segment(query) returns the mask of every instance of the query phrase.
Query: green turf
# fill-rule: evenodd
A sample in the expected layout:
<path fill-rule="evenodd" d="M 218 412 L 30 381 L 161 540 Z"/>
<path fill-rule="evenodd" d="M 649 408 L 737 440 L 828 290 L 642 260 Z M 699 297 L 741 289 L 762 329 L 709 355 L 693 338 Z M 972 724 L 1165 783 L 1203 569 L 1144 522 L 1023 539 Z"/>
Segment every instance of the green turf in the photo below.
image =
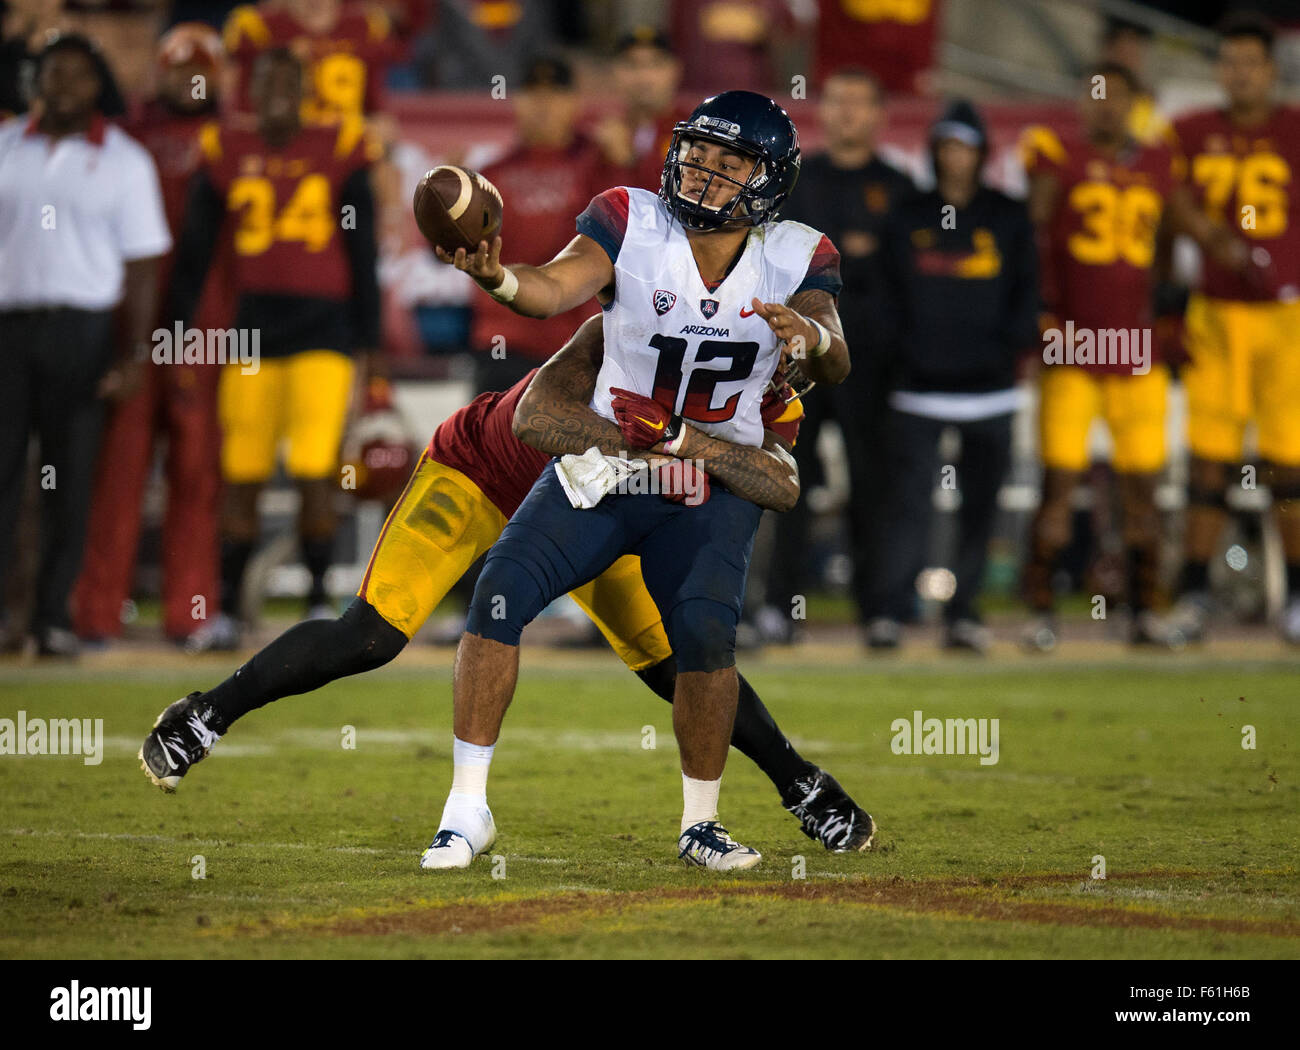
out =
<path fill-rule="evenodd" d="M 1294 668 L 1281 663 L 1219 668 L 1163 662 L 1122 667 L 962 665 L 883 670 L 795 668 L 771 657 L 750 676 L 783 727 L 872 811 L 881 827 L 877 852 L 832 857 L 801 835 L 764 777 L 734 751 L 724 782 L 722 815 L 735 835 L 765 854 L 757 870 L 728 879 L 681 867 L 672 853 L 681 795 L 669 708 L 606 658 L 571 673 L 529 666 L 528 659 L 494 764 L 490 795 L 500 834 L 492 855 L 462 872 L 421 873 L 416 859 L 435 829 L 450 776 L 450 672 L 396 667 L 275 704 L 244 719 L 172 797 L 153 789 L 139 771 L 134 751 L 159 709 L 194 682 L 162 675 L 5 670 L 0 677 L 0 717 L 104 717 L 107 753 L 98 767 L 74 757 L 0 757 L 0 955 L 7 957 L 809 957 L 1296 957 L 1300 952 L 1298 701 Z M 890 752 L 891 722 L 919 708 L 926 716 L 1000 719 L 1000 762 L 989 767 L 968 756 L 898 756 Z M 1095 855 L 1105 856 L 1107 880 L 1089 879 Z M 1242 749 L 1242 724 L 1255 726 L 1257 749 Z M 356 750 L 341 747 L 343 726 L 356 726 Z M 655 727 L 657 748 L 643 749 L 643 727 Z M 190 877 L 200 855 L 207 878 Z"/>

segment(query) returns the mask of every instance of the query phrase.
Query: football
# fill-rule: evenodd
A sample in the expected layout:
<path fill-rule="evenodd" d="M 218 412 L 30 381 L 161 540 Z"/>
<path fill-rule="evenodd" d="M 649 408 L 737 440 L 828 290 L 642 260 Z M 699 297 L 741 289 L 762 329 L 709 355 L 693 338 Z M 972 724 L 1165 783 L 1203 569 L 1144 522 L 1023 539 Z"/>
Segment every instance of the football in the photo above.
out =
<path fill-rule="evenodd" d="M 462 247 L 472 253 L 484 239 L 490 243 L 501 230 L 503 213 L 502 197 L 496 187 L 480 173 L 454 165 L 442 165 L 428 171 L 419 182 L 413 200 L 414 213 L 420 231 L 429 243 L 451 253 Z"/>

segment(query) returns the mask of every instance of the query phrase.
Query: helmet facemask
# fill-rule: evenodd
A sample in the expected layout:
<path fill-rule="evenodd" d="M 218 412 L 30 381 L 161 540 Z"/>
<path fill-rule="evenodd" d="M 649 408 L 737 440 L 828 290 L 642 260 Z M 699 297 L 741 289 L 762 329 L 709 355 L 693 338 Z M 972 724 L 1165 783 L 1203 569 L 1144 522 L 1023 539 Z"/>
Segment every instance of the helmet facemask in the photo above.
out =
<path fill-rule="evenodd" d="M 689 137 L 679 133 L 674 136 L 666 161 L 663 174 L 664 189 L 674 202 L 674 213 L 687 229 L 704 230 L 757 225 L 766 219 L 771 202 L 758 193 L 769 181 L 768 167 L 760 155 L 734 148 L 736 144 L 698 134 Z M 753 160 L 753 165 L 746 179 L 742 181 L 687 158 L 697 142 L 715 142 L 736 153 Z M 713 206 L 705 203 L 716 182 L 736 187 L 736 194 L 723 205 Z M 699 193 L 693 191 L 688 195 L 683 189 L 685 171 L 699 171 L 705 178 Z"/>

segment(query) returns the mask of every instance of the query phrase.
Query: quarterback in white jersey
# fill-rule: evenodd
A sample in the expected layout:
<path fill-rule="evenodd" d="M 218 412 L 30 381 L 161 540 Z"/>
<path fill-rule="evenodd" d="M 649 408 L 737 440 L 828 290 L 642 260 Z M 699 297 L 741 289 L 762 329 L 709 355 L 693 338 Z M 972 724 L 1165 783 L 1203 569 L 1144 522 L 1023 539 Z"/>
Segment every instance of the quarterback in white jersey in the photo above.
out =
<path fill-rule="evenodd" d="M 619 187 L 598 195 L 577 220 L 578 235 L 555 259 L 539 267 L 500 264 L 501 239 L 437 258 L 469 273 L 486 292 L 524 316 L 551 317 L 596 296 L 604 308 L 605 357 L 589 402 L 542 451 L 595 457 L 634 454 L 685 472 L 693 453 L 724 454 L 728 443 L 761 447 L 788 464 L 797 486 L 797 467 L 759 417 L 763 391 L 787 349 L 813 381 L 839 383 L 850 367 L 834 300 L 840 289 L 838 254 L 827 238 L 806 226 L 775 219 L 799 172 L 798 134 L 784 109 L 762 95 L 735 90 L 705 100 L 674 132 L 658 195 Z M 716 813 L 738 695 L 733 645 L 760 507 L 713 481 L 711 497 L 684 503 L 681 492 L 632 489 L 574 503 L 554 469 L 541 476 L 486 557 L 457 654 L 454 682 L 454 779 L 436 836 L 420 860 L 424 868 L 465 867 L 495 841 L 496 830 L 486 798 L 487 769 L 517 679 L 519 632 L 554 598 L 591 579 L 627 553 L 641 557 L 642 576 L 661 614 L 676 663 L 674 727 L 681 755 L 684 807 L 676 849 L 681 860 L 712 870 L 737 870 L 759 863 L 758 852 L 731 839 Z"/>
<path fill-rule="evenodd" d="M 819 232 L 797 222 L 772 222 L 752 228 L 737 261 L 720 285 L 710 288 L 702 279 L 685 230 L 657 195 L 641 189 L 617 188 L 602 194 L 578 220 L 578 229 L 605 247 L 614 265 L 614 297 L 603 318 L 606 351 L 591 407 L 608 420 L 614 421 L 612 389 L 627 389 L 652 398 L 709 435 L 738 444 L 762 445 L 764 430 L 758 411 L 763 393 L 781 358 L 781 341 L 751 301 L 783 303 L 799 292 L 818 286 L 819 272 L 835 258 L 828 240 Z"/>

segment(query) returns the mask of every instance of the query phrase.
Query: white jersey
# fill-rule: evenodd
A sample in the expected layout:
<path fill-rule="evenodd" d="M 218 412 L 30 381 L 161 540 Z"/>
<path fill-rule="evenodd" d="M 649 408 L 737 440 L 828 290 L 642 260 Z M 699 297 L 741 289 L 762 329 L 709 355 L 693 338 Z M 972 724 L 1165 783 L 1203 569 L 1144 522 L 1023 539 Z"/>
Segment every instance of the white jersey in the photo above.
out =
<path fill-rule="evenodd" d="M 674 220 L 656 194 L 640 189 L 619 187 L 596 199 L 617 201 L 610 208 L 623 209 L 618 194 L 626 194 L 626 228 L 620 243 L 611 247 L 608 236 L 596 235 L 614 260 L 614 299 L 603 315 L 604 356 L 591 406 L 602 417 L 613 421 L 611 388 L 625 388 L 661 401 L 704 432 L 730 442 L 753 446 L 762 445 L 764 429 L 759 412 L 763 393 L 779 362 L 780 342 L 763 319 L 751 311 L 752 301 L 784 303 L 805 283 L 815 252 L 835 254 L 821 233 L 796 221 L 770 222 L 751 230 L 741 258 L 717 289 L 709 292 L 700 275 L 683 227 Z"/>

